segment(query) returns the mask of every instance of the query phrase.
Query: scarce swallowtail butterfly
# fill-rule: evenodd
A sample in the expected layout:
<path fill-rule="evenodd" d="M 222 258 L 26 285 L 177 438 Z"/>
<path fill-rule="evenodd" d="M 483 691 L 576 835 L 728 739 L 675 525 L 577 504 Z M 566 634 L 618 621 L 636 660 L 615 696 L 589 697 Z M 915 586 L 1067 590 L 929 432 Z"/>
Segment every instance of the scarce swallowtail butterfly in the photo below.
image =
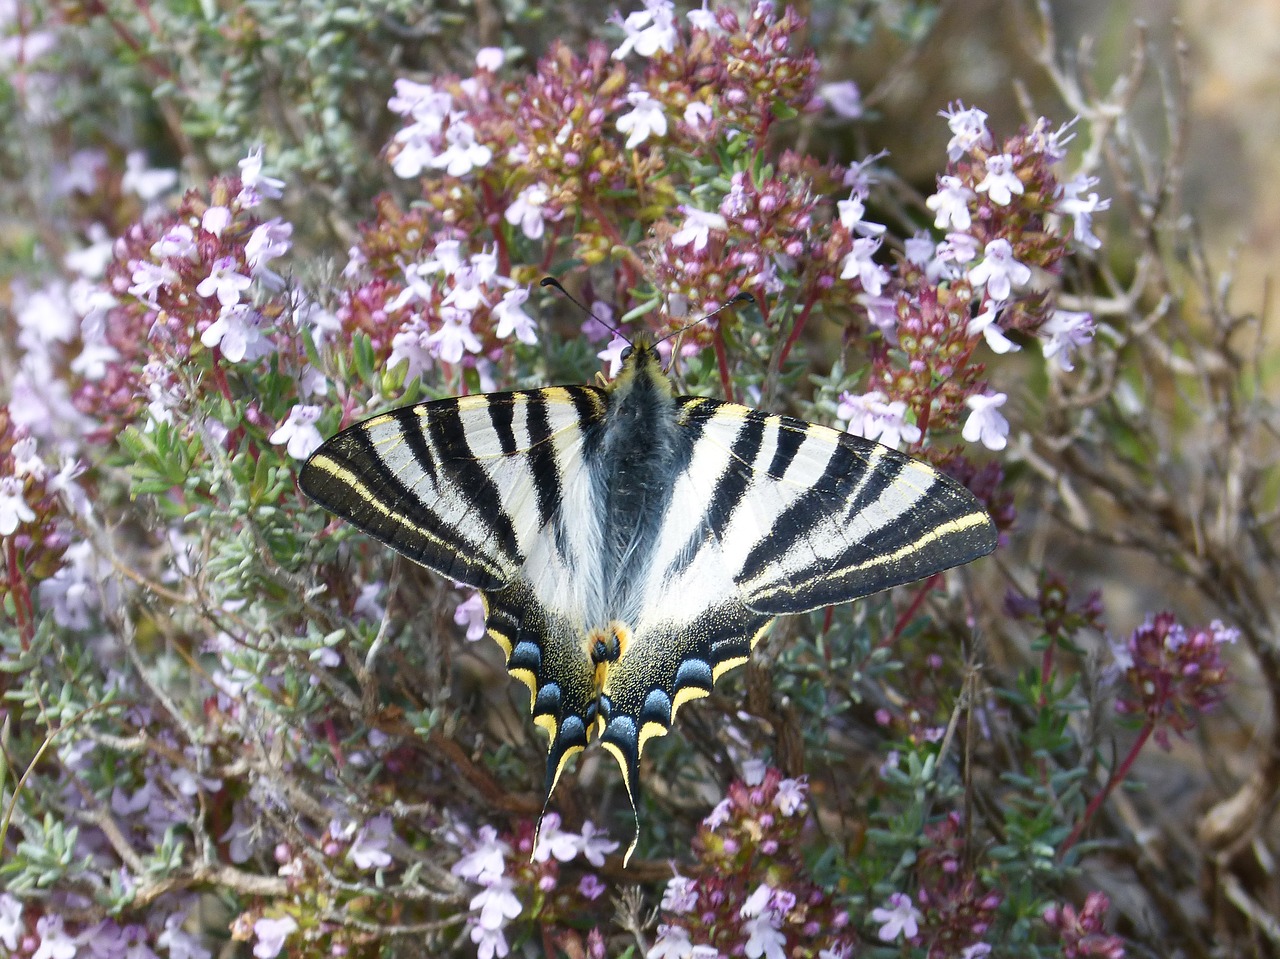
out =
<path fill-rule="evenodd" d="M 412 560 L 484 595 L 488 633 L 503 648 L 510 674 L 529 687 L 532 719 L 548 733 L 547 799 L 572 757 L 596 738 L 617 759 L 635 818 L 640 759 L 646 742 L 669 732 L 681 704 L 708 695 L 719 676 L 742 662 L 775 617 L 843 603 L 968 562 L 995 549 L 996 530 L 989 516 L 968 489 L 932 467 L 880 444 L 830 428 L 703 397 L 676 395 L 653 345 L 638 340 L 626 354 L 619 376 L 606 386 L 568 386 L 456 397 L 400 408 L 352 426 L 321 445 L 301 470 L 300 487 L 310 498 Z"/>

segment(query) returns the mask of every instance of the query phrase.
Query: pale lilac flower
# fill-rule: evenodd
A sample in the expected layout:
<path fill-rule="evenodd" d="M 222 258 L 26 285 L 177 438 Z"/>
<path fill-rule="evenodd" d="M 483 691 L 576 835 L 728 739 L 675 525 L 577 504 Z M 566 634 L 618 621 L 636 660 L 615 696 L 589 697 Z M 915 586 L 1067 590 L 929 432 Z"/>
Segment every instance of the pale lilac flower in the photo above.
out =
<path fill-rule="evenodd" d="M 957 102 L 938 114 L 948 120 L 948 125 L 953 135 L 947 146 L 948 158 L 953 162 L 959 160 L 962 155 L 976 146 L 990 147 L 991 136 L 986 126 L 987 114 L 978 108 L 965 108 L 961 102 Z"/>
<path fill-rule="evenodd" d="M 535 321 L 523 309 L 523 304 L 528 300 L 529 294 L 525 289 L 514 289 L 505 293 L 502 299 L 492 310 L 492 315 L 499 320 L 495 333 L 497 337 L 505 339 L 514 333 L 519 341 L 529 345 L 535 344 L 538 340 Z"/>
<path fill-rule="evenodd" d="M 864 109 L 859 88 L 853 80 L 822 84 L 818 90 L 818 95 L 832 110 L 836 115 L 844 119 L 855 120 L 863 115 Z"/>
<path fill-rule="evenodd" d="M 730 817 L 732 808 L 732 803 L 730 799 L 726 798 L 718 803 L 708 815 L 704 818 L 703 822 L 711 831 L 715 831 L 718 827 L 728 821 Z"/>
<path fill-rule="evenodd" d="M 215 237 L 220 237 L 232 220 L 232 212 L 228 207 L 221 205 L 207 207 L 201 219 L 201 228 Z"/>
<path fill-rule="evenodd" d="M 617 850 L 621 844 L 608 838 L 604 832 L 598 831 L 591 820 L 585 820 L 583 825 L 579 842 L 580 851 L 589 864 L 597 868 L 603 867 L 605 860 L 605 856 Z"/>
<path fill-rule="evenodd" d="M 885 225 L 864 220 L 866 210 L 864 198 L 855 193 L 848 199 L 837 202 L 838 213 L 841 224 L 853 234 L 868 237 L 876 237 L 881 235 L 887 230 Z"/>
<path fill-rule="evenodd" d="M 496 879 L 470 900 L 470 908 L 479 912 L 478 922 L 481 927 L 491 930 L 501 929 L 509 921 L 518 917 L 522 910 L 522 905 L 513 892 L 514 884 L 511 878 L 503 876 Z"/>
<path fill-rule="evenodd" d="M 19 900 L 7 893 L 0 893 L 0 942 L 11 952 L 16 952 L 21 934 L 24 930 L 22 919 L 23 906 Z"/>
<path fill-rule="evenodd" d="M 803 809 L 805 802 L 805 797 L 808 787 L 807 781 L 803 777 L 783 779 L 779 782 L 777 792 L 774 799 L 774 805 L 785 816 L 790 817 Z"/>
<path fill-rule="evenodd" d="M 904 241 L 904 252 L 907 262 L 926 270 L 935 259 L 935 252 L 938 244 L 934 240 L 931 235 L 926 232 L 918 232 Z"/>
<path fill-rule="evenodd" d="M 612 378 L 617 376 L 623 364 L 622 353 L 632 345 L 621 334 L 615 333 L 605 349 L 597 353 L 597 358 L 609 363 L 608 377 Z"/>
<path fill-rule="evenodd" d="M 586 339 L 592 343 L 596 343 L 609 339 L 613 334 L 614 311 L 612 306 L 604 301 L 598 300 L 591 304 L 589 317 L 580 325 L 580 331 Z"/>
<path fill-rule="evenodd" d="M 393 141 L 399 145 L 392 162 L 393 171 L 400 178 L 412 178 L 421 175 L 424 170 L 431 168 L 438 155 L 438 133 L 427 133 L 422 123 L 416 123 L 397 132 Z"/>
<path fill-rule="evenodd" d="M 690 127 L 695 129 L 701 126 L 709 126 L 714 118 L 714 113 L 709 105 L 700 101 L 693 101 L 686 106 L 683 116 L 685 123 Z"/>
<path fill-rule="evenodd" d="M 221 308 L 217 319 L 201 334 L 201 343 L 211 349 L 217 346 L 228 361 L 236 364 L 247 358 L 255 359 L 269 352 L 269 343 L 260 331 L 261 315 L 247 304 L 237 303 Z"/>
<path fill-rule="evenodd" d="M 982 335 L 993 352 L 1000 354 L 1021 350 L 1019 346 L 1008 338 L 996 323 L 998 308 L 994 303 L 990 303 L 985 310 L 969 321 L 966 330 L 968 336 Z"/>
<path fill-rule="evenodd" d="M 263 198 L 276 199 L 281 197 L 285 181 L 264 175 L 262 171 L 262 147 L 258 146 L 249 152 L 247 156 L 238 162 L 242 188 L 236 199 L 246 209 L 258 205 Z"/>
<path fill-rule="evenodd" d="M 100 336 L 89 336 L 85 335 L 81 350 L 70 364 L 71 370 L 89 381 L 97 381 L 106 376 L 109 366 L 117 362 L 120 358 L 119 352 Z"/>
<path fill-rule="evenodd" d="M 622 23 L 626 36 L 621 45 L 613 51 L 612 58 L 621 60 L 633 49 L 643 57 L 652 57 L 660 50 L 669 53 L 673 51 L 677 35 L 674 20 L 674 4 L 669 0 L 644 0 L 645 10 L 630 13 Z"/>
<path fill-rule="evenodd" d="M 968 202 L 975 198 L 975 193 L 956 176 L 945 175 L 939 178 L 939 191 L 925 199 L 926 206 L 937 214 L 934 222 L 935 228 L 962 231 L 968 230 L 972 223 Z"/>
<path fill-rule="evenodd" d="M 888 908 L 877 908 L 871 911 L 871 921 L 882 924 L 877 937 L 884 942 L 892 942 L 901 935 L 909 939 L 915 937 L 919 930 L 918 924 L 923 917 L 906 894 L 896 892 L 889 897 Z"/>
<path fill-rule="evenodd" d="M 684 223 L 681 229 L 671 236 L 671 242 L 674 246 L 683 247 L 692 244 L 695 251 L 700 252 L 705 249 L 708 243 L 710 230 L 726 231 L 728 227 L 726 219 L 718 213 L 712 213 L 684 205 L 678 207 L 685 215 Z"/>
<path fill-rule="evenodd" d="M 962 430 L 962 437 L 969 442 L 981 441 L 982 445 L 993 451 L 999 451 L 1005 448 L 1010 425 L 998 410 L 1008 400 L 1005 392 L 968 397 L 965 402 L 967 407 L 972 411 L 966 421 Z"/>
<path fill-rule="evenodd" d="M 320 406 L 298 404 L 293 406 L 286 420 L 268 438 L 273 445 L 286 445 L 287 454 L 294 459 L 305 460 L 322 444 L 323 439 L 315 425 L 323 411 Z"/>
<path fill-rule="evenodd" d="M 654 943 L 645 954 L 646 959 L 691 959 L 693 946 L 687 930 L 677 925 L 660 924 L 658 928 L 658 935 Z"/>
<path fill-rule="evenodd" d="M 985 287 L 988 296 L 998 302 L 1008 299 L 1011 294 L 1013 285 L 1023 286 L 1030 281 L 1032 274 L 1030 268 L 1014 258 L 1012 246 L 1008 240 L 999 238 L 987 243 L 984 249 L 983 259 L 968 272 L 968 281 L 976 287 Z"/>
<path fill-rule="evenodd" d="M 845 431 L 896 449 L 904 439 L 909 443 L 918 442 L 921 437 L 919 427 L 905 421 L 906 401 L 898 400 L 889 403 L 886 396 L 878 390 L 859 396 L 846 392 L 842 392 L 837 409 L 837 418 L 848 421 Z"/>
<path fill-rule="evenodd" d="M 538 841 L 533 852 L 533 859 L 537 862 L 546 862 L 552 857 L 562 862 L 571 861 L 577 854 L 580 848 L 579 839 L 576 835 L 561 829 L 561 819 L 558 813 L 549 812 L 544 816 L 538 835 Z"/>
<path fill-rule="evenodd" d="M 114 238 L 109 235 L 104 227 L 98 223 L 91 223 L 85 231 L 90 242 L 87 246 L 67 252 L 63 261 L 66 267 L 82 278 L 96 280 L 104 276 L 107 267 L 114 257 Z"/>
<path fill-rule="evenodd" d="M 476 923 L 471 929 L 470 934 L 471 941 L 477 945 L 477 959 L 501 959 L 509 954 L 509 946 L 506 941 L 502 929 L 488 929 Z"/>
<path fill-rule="evenodd" d="M 110 564 L 95 555 L 88 541 L 72 544 L 64 553 L 64 563 L 53 576 L 41 581 L 38 587 L 42 604 L 51 609 L 56 623 L 63 628 L 77 630 L 87 629 L 91 625 L 90 612 L 100 605 L 101 595 L 98 588 L 106 589 L 109 599 L 114 600 L 115 582 L 109 575 Z"/>
<path fill-rule="evenodd" d="M 450 869 L 453 875 L 484 885 L 489 885 L 495 882 L 503 875 L 505 868 L 504 858 L 512 851 L 507 844 L 499 839 L 495 827 L 485 825 L 479 830 L 478 837 L 471 851 L 457 861 Z"/>
<path fill-rule="evenodd" d="M 241 293 L 249 287 L 252 281 L 250 277 L 236 272 L 237 262 L 233 257 L 225 256 L 215 261 L 208 276 L 197 285 L 196 292 L 203 297 L 215 296 L 224 307 L 233 305 L 239 302 Z"/>
<path fill-rule="evenodd" d="M 991 954 L 992 948 L 988 943 L 976 943 L 964 948 L 961 953 L 960 959 L 981 959 Z"/>
<path fill-rule="evenodd" d="M 702 6 L 698 9 L 689 11 L 686 15 L 691 26 L 695 29 L 714 34 L 722 32 L 714 12 L 707 9 L 707 0 L 702 0 Z"/>
<path fill-rule="evenodd" d="M 496 72 L 502 67 L 505 61 L 505 54 L 501 47 L 484 47 L 477 51 L 475 61 L 478 68 L 490 72 Z"/>
<path fill-rule="evenodd" d="M 244 251 L 247 265 L 253 275 L 274 277 L 278 283 L 278 278 L 266 268 L 268 262 L 285 254 L 290 250 L 293 225 L 277 217 L 257 226 L 246 241 Z"/>
<path fill-rule="evenodd" d="M 869 237 L 860 237 L 853 240 L 853 248 L 843 261 L 840 279 L 858 278 L 864 291 L 874 296 L 881 294 L 883 284 L 889 280 L 889 273 L 871 259 L 880 246 L 882 241 Z"/>
<path fill-rule="evenodd" d="M 184 223 L 174 225 L 151 246 L 149 251 L 151 255 L 159 259 L 195 259 L 198 253 L 194 232 L 191 227 Z"/>
<path fill-rule="evenodd" d="M 949 232 L 939 245 L 937 251 L 938 258 L 948 263 L 962 265 L 972 262 L 977 256 L 977 238 L 967 233 L 959 232 Z"/>
<path fill-rule="evenodd" d="M 447 148 L 440 154 L 430 161 L 430 166 L 436 169 L 442 169 L 449 175 L 457 177 L 465 176 L 474 169 L 485 166 L 492 157 L 492 149 L 476 141 L 474 128 L 463 120 L 454 120 L 445 133 Z"/>
<path fill-rule="evenodd" d="M 586 873 L 579 882 L 578 888 L 580 893 L 589 900 L 593 901 L 599 898 L 608 891 L 608 887 L 603 883 L 595 873 Z"/>
<path fill-rule="evenodd" d="M 473 591 L 469 597 L 458 605 L 453 616 L 455 624 L 466 626 L 466 640 L 473 642 L 477 641 L 485 636 L 485 615 L 483 598 L 478 591 Z"/>
<path fill-rule="evenodd" d="M 427 117 L 438 118 L 440 122 L 437 131 L 442 128 L 444 118 L 448 116 L 452 109 L 452 96 L 448 92 L 439 90 L 429 84 L 424 84 L 403 78 L 394 81 L 395 94 L 388 100 L 388 108 L 394 113 L 404 116 L 412 116 L 416 119 Z"/>
<path fill-rule="evenodd" d="M 667 122 L 661 103 L 643 91 L 633 91 L 627 94 L 627 100 L 633 107 L 632 111 L 621 116 L 615 124 L 620 133 L 629 134 L 625 145 L 626 149 L 633 149 L 645 141 L 651 134 L 660 137 L 667 133 Z"/>
<path fill-rule="evenodd" d="M 987 193 L 991 201 L 1001 206 L 1006 206 L 1011 202 L 1013 194 L 1023 194 L 1024 186 L 1014 171 L 1015 157 L 1009 154 L 990 155 L 986 160 L 987 175 L 976 187 L 977 193 Z"/>
<path fill-rule="evenodd" d="M 173 188 L 178 183 L 178 173 L 173 170 L 148 168 L 146 153 L 142 150 L 130 152 L 126 157 L 126 169 L 121 180 L 121 190 L 134 193 L 145 202 L 150 202 Z"/>
<path fill-rule="evenodd" d="M 741 778 L 745 785 L 753 787 L 762 783 L 767 771 L 767 765 L 764 761 L 757 758 L 751 758 L 742 762 L 741 771 Z"/>
<path fill-rule="evenodd" d="M 1040 337 L 1047 338 L 1041 350 L 1046 360 L 1056 358 L 1060 368 L 1066 372 L 1074 369 L 1071 354 L 1077 349 L 1091 342 L 1096 329 L 1090 313 L 1061 310 L 1054 310 L 1037 332 Z"/>
<path fill-rule="evenodd" d="M 254 956 L 260 959 L 273 959 L 284 949 L 285 939 L 298 928 L 297 921 L 288 915 L 278 919 L 262 918 L 255 921 L 253 927 L 257 941 L 252 950 Z"/>
<path fill-rule="evenodd" d="M 37 443 L 35 437 L 27 436 L 14 442 L 11 449 L 11 453 L 14 459 L 14 475 L 19 478 L 29 475 L 39 479 L 43 478 L 47 472 L 47 467 L 37 452 Z"/>
<path fill-rule="evenodd" d="M 243 802 L 237 801 L 234 807 L 232 822 L 225 832 L 219 837 L 219 841 L 228 844 L 229 857 L 233 862 L 238 864 L 246 862 L 252 857 L 254 844 L 257 837 L 256 823 L 244 819 L 245 812 Z"/>
<path fill-rule="evenodd" d="M 154 308 L 157 306 L 155 295 L 161 287 L 168 287 L 179 279 L 178 273 L 170 266 L 142 261 L 135 264 L 131 276 L 132 282 L 127 292 L 145 304 Z"/>
<path fill-rule="evenodd" d="M 766 884 L 761 883 L 739 910 L 740 917 L 745 919 L 741 930 L 749 936 L 744 948 L 744 954 L 750 959 L 786 959 L 786 938 L 779 928 L 781 917 L 771 905 L 774 890 Z"/>
<path fill-rule="evenodd" d="M 1076 241 L 1090 249 L 1099 249 L 1102 241 L 1092 232 L 1092 218 L 1095 213 L 1109 209 L 1111 199 L 1100 199 L 1096 192 L 1091 192 L 1085 197 L 1080 196 L 1083 191 L 1097 185 L 1099 179 L 1082 173 L 1060 185 L 1061 196 L 1056 207 L 1061 213 L 1073 217 L 1073 235 Z"/>
<path fill-rule="evenodd" d="M 482 344 L 470 327 L 471 314 L 464 310 L 446 307 L 441 310 L 442 324 L 440 329 L 430 334 L 425 343 L 433 355 L 447 363 L 455 364 L 461 361 L 465 352 L 478 353 L 482 350 Z"/>
<path fill-rule="evenodd" d="M 1210 622 L 1209 629 L 1215 644 L 1220 645 L 1226 644 L 1233 645 L 1239 641 L 1241 634 L 1240 629 L 1226 625 L 1220 620 L 1215 619 Z"/>
<path fill-rule="evenodd" d="M 0 477 L 0 535 L 8 536 L 13 534 L 20 523 L 33 521 L 37 517 L 24 498 L 24 483 L 15 476 Z"/>
<path fill-rule="evenodd" d="M 77 950 L 76 942 L 64 929 L 64 919 L 59 915 L 46 915 L 37 920 L 36 931 L 40 939 L 40 944 L 30 959 L 73 959 Z"/>
<path fill-rule="evenodd" d="M 549 195 L 543 184 L 535 183 L 524 187 L 504 213 L 505 220 L 514 226 L 518 225 L 525 236 L 532 240 L 537 240 L 544 235 L 545 222 L 548 218 L 545 208 Z"/>
<path fill-rule="evenodd" d="M 355 864 L 358 869 L 364 870 L 385 868 L 393 861 L 391 855 L 385 849 L 392 835 L 392 821 L 389 815 L 380 815 L 370 820 L 360 829 L 347 853 L 347 858 Z"/>
<path fill-rule="evenodd" d="M 694 879 L 677 874 L 667 881 L 661 903 L 661 909 L 677 914 L 686 914 L 691 912 L 696 908 L 698 900 L 697 883 Z"/>
<path fill-rule="evenodd" d="M 476 257 L 472 257 L 470 261 L 459 266 L 453 274 L 454 288 L 442 299 L 442 305 L 470 313 L 483 305 L 488 305 L 489 301 L 483 288 L 487 279 L 483 272 L 476 266 Z"/>
<path fill-rule="evenodd" d="M 891 297 L 881 296 L 873 296 L 864 293 L 857 297 L 857 302 L 866 309 L 868 321 L 891 343 L 897 345 L 897 325 L 899 317 L 897 311 L 897 301 Z"/>

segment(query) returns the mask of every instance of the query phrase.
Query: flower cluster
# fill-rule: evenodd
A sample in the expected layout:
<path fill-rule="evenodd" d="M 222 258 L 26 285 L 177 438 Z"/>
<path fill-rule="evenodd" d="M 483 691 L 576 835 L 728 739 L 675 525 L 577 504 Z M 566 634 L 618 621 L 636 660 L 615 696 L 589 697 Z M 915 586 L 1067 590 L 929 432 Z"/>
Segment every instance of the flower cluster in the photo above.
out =
<path fill-rule="evenodd" d="M 1073 599 L 1067 581 L 1061 575 L 1045 569 L 1040 575 L 1037 592 L 1035 596 L 1027 596 L 1011 591 L 1006 596 L 1004 604 L 1006 613 L 1013 618 L 1035 622 L 1049 637 L 1068 637 L 1084 629 L 1091 629 L 1100 632 L 1104 630 L 1102 601 L 1100 591 L 1091 591 L 1082 599 Z"/>
<path fill-rule="evenodd" d="M 1116 708 L 1120 713 L 1143 716 L 1148 726 L 1153 727 L 1156 741 L 1169 748 L 1168 730 L 1181 735 L 1193 728 L 1199 715 L 1211 709 L 1223 700 L 1228 679 L 1227 668 L 1222 656 L 1222 646 L 1236 643 L 1239 632 L 1215 620 L 1208 626 L 1189 630 L 1178 623 L 1173 613 L 1163 612 L 1149 618 L 1124 641 L 1111 644 L 1115 668 L 1126 681 L 1117 698 Z"/>
<path fill-rule="evenodd" d="M 1123 940 L 1120 936 L 1104 932 L 1104 921 L 1110 902 L 1105 893 L 1094 891 L 1087 895 L 1084 908 L 1078 912 L 1071 904 L 1053 905 L 1046 908 L 1042 916 L 1045 923 L 1059 936 L 1063 955 L 1069 959 L 1087 959 L 1092 956 L 1101 959 L 1123 959 L 1126 953 Z"/>
<path fill-rule="evenodd" d="M 598 830 L 589 819 L 578 834 L 562 829 L 560 816 L 552 811 L 546 814 L 537 832 L 527 823 L 509 843 L 491 826 L 482 826 L 475 837 L 463 837 L 467 852 L 450 868 L 454 875 L 483 887 L 470 899 L 469 937 L 477 946 L 479 959 L 494 959 L 508 955 L 507 927 L 525 913 L 546 924 L 571 919 L 577 926 L 608 889 L 595 871 L 585 871 L 572 886 L 560 888 L 561 866 L 581 857 L 593 870 L 604 866 L 605 857 L 620 846 Z M 523 902 L 520 895 L 536 897 L 533 902 Z"/>
<path fill-rule="evenodd" d="M 927 945 L 927 955 L 932 959 L 961 955 L 974 956 L 983 954 L 979 947 L 991 948 L 983 941 L 995 920 L 997 910 L 1004 898 L 983 878 L 977 875 L 965 855 L 965 833 L 960 815 L 953 810 L 940 820 L 925 827 L 923 844 L 917 859 L 916 872 L 918 884 L 916 903 L 921 913 L 919 941 Z"/>
<path fill-rule="evenodd" d="M 666 884 L 658 936 L 646 955 L 648 959 L 686 959 L 691 956 L 744 955 L 750 959 L 813 959 L 838 959 L 849 954 L 853 942 L 848 913 L 835 906 L 829 895 L 811 881 L 798 850 L 808 819 L 807 781 L 783 777 L 778 770 L 750 762 L 742 780 L 735 780 L 722 800 L 703 823 L 694 842 L 697 866 L 686 875 L 677 874 Z"/>

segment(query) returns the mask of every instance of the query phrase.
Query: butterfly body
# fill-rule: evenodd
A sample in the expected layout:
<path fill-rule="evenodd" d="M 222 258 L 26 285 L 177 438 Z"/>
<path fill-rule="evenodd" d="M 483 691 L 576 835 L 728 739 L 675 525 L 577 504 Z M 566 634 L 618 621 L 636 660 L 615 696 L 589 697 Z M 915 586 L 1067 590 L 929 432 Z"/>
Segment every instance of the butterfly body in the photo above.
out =
<path fill-rule="evenodd" d="M 708 694 L 721 674 L 742 663 L 775 616 L 841 603 L 966 562 L 995 548 L 994 525 L 970 492 L 932 467 L 872 442 L 802 421 L 703 398 L 676 395 L 651 345 L 633 346 L 617 379 L 606 387 L 569 386 L 439 400 L 397 410 L 349 428 L 324 444 L 301 471 L 300 484 L 307 495 L 422 565 L 483 592 L 488 632 L 506 652 L 509 673 L 529 687 L 533 721 L 548 732 L 547 796 L 573 756 L 597 737 L 619 763 L 633 809 L 644 743 L 669 731 L 681 704 Z"/>

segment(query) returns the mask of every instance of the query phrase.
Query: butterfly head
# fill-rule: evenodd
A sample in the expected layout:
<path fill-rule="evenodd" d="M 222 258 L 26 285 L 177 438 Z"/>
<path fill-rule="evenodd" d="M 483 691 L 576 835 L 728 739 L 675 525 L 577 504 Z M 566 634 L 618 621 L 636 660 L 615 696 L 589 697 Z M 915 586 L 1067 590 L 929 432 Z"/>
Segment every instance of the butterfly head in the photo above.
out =
<path fill-rule="evenodd" d="M 608 386 L 609 391 L 619 395 L 626 395 L 637 391 L 646 392 L 651 389 L 669 397 L 673 392 L 669 378 L 664 370 L 656 345 L 644 339 L 637 339 L 622 351 L 622 367 L 618 375 Z"/>

